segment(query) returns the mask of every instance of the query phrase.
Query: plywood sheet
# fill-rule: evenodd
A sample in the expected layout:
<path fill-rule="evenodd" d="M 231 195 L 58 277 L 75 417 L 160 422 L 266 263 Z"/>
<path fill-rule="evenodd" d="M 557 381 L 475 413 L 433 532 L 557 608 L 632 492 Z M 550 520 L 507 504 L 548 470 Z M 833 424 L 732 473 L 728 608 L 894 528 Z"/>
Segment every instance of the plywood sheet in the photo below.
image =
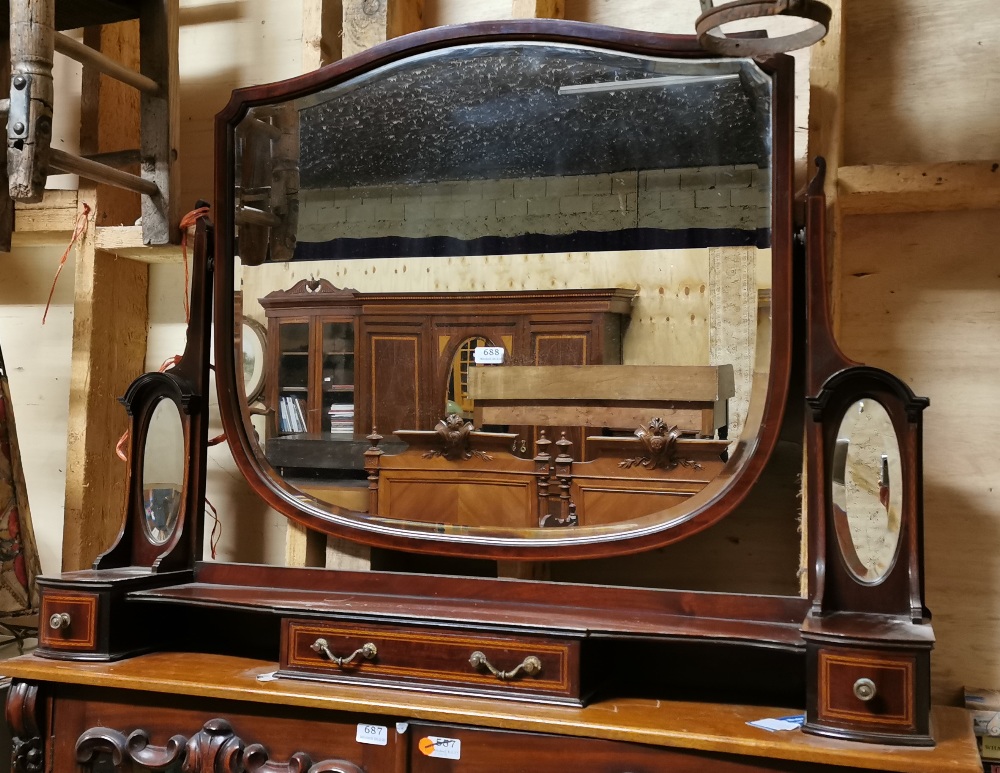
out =
<path fill-rule="evenodd" d="M 996 355 L 1000 331 L 1000 271 L 994 249 L 1000 237 L 1000 223 L 989 211 L 934 214 L 858 217 L 845 220 L 842 340 L 848 356 L 895 372 L 920 395 L 931 397 L 931 407 L 925 411 L 924 459 L 927 601 L 933 613 L 938 642 L 932 662 L 935 699 L 952 700 L 962 684 L 994 686 L 1000 684 L 996 637 L 1000 622 L 1000 600 L 995 591 L 999 569 L 996 546 L 1000 543 L 1000 469 L 995 463 L 995 440 L 1000 433 L 1000 359 Z"/>
<path fill-rule="evenodd" d="M 844 3 L 847 43 L 846 82 L 845 164 L 936 162 L 992 159 L 1000 155 L 1000 135 L 996 130 L 996 117 L 1000 112 L 1000 81 L 995 63 L 1000 59 L 1000 18 L 994 0 L 895 0 L 888 2 L 853 0 Z"/>

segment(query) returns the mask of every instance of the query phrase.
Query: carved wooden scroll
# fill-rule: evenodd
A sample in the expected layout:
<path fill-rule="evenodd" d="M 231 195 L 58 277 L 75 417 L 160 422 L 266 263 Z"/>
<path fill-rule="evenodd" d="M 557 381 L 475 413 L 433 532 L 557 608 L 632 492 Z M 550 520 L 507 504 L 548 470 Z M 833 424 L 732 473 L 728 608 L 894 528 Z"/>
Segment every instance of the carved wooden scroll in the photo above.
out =
<path fill-rule="evenodd" d="M 677 441 L 682 437 L 676 426 L 669 426 L 659 418 L 654 418 L 647 427 L 639 427 L 634 434 L 641 444 L 644 453 L 640 456 L 627 458 L 619 463 L 620 468 L 627 469 L 638 466 L 652 470 L 658 469 L 671 470 L 679 466 L 699 470 L 703 467 L 694 460 L 677 458 Z"/>
<path fill-rule="evenodd" d="M 492 461 L 492 456 L 483 451 L 472 447 L 473 433 L 475 429 L 474 424 L 465 420 L 460 414 L 450 414 L 445 418 L 439 421 L 435 426 L 434 430 L 441 439 L 441 448 L 433 449 L 424 454 L 424 458 L 431 458 L 442 457 L 449 461 L 469 460 L 474 457 L 487 461 Z"/>
<path fill-rule="evenodd" d="M 314 764 L 308 754 L 300 752 L 293 753 L 287 762 L 275 762 L 271 760 L 265 747 L 257 743 L 248 745 L 236 734 L 228 721 L 218 718 L 205 723 L 199 731 L 188 739 L 181 735 L 172 736 L 163 747 L 150 744 L 148 733 L 139 728 L 127 736 L 116 730 L 103 727 L 91 728 L 82 734 L 76 744 L 77 762 L 84 767 L 94 764 L 100 754 L 108 754 L 115 770 L 124 772 L 137 765 L 150 770 L 162 771 L 179 765 L 180 773 L 364 773 L 357 765 L 345 760 L 325 760 Z M 40 773 L 40 762 L 38 768 L 20 768 L 21 773 Z M 10 721 L 10 700 L 8 700 L 8 721 Z"/>
<path fill-rule="evenodd" d="M 14 773 L 41 773 L 44 768 L 44 750 L 42 742 L 42 724 L 40 714 L 41 707 L 38 700 L 38 686 L 27 682 L 15 681 L 10 688 L 6 703 L 6 719 L 12 735 L 12 745 L 11 768 Z"/>

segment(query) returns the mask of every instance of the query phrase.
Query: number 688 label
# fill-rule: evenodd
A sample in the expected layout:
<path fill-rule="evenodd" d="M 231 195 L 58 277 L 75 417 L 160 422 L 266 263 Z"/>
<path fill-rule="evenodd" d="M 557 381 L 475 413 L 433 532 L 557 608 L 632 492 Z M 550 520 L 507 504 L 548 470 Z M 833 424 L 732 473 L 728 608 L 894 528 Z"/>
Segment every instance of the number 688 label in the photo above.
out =
<path fill-rule="evenodd" d="M 505 352 L 503 347 L 489 346 L 476 346 L 473 353 L 475 364 L 503 364 Z"/>

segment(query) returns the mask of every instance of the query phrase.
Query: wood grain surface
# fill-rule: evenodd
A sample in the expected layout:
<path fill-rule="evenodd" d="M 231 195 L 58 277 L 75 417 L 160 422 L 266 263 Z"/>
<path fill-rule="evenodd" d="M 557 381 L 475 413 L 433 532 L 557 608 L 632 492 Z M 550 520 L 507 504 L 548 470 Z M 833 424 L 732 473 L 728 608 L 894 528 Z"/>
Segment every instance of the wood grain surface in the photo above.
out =
<path fill-rule="evenodd" d="M 969 717 L 963 710 L 941 707 L 934 709 L 933 724 L 937 745 L 932 749 L 908 749 L 817 738 L 797 732 L 772 733 L 746 725 L 748 721 L 797 713 L 788 708 L 627 699 L 595 703 L 585 708 L 540 706 L 346 686 L 341 687 L 289 680 L 259 681 L 259 677 L 274 672 L 276 663 L 214 655 L 159 653 L 115 663 L 94 665 L 47 661 L 28 656 L 7 661 L 5 672 L 15 678 L 205 698 L 217 698 L 261 704 L 400 716 L 414 719 L 641 743 L 659 746 L 904 773 L 972 773 L 981 769 Z"/>

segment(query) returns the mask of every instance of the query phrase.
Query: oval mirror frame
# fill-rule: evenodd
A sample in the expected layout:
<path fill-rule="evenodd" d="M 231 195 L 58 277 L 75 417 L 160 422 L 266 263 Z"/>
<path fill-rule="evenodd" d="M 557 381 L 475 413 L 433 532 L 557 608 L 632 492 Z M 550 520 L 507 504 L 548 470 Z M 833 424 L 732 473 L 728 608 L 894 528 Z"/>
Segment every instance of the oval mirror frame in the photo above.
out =
<path fill-rule="evenodd" d="M 243 360 L 242 364 L 244 377 L 243 381 L 247 403 L 251 405 L 259 399 L 266 387 L 267 332 L 262 324 L 253 319 L 243 317 L 241 335 Z"/>
<path fill-rule="evenodd" d="M 782 55 L 755 62 L 772 80 L 771 297 L 770 370 L 767 377 L 766 398 L 740 442 L 734 445 L 723 473 L 710 482 L 699 497 L 699 504 L 678 517 L 612 530 L 594 529 L 583 535 L 560 529 L 548 531 L 543 539 L 528 540 L 503 530 L 440 530 L 432 524 L 403 528 L 334 506 L 321 508 L 283 481 L 270 476 L 255 451 L 254 441 L 243 418 L 234 348 L 235 224 L 235 128 L 251 108 L 303 97 L 413 55 L 469 43 L 534 41 L 580 45 L 630 54 L 689 59 L 712 59 L 693 38 L 627 31 L 572 22 L 531 20 L 477 24 L 429 30 L 397 39 L 290 81 L 240 90 L 216 119 L 216 201 L 219 215 L 216 232 L 216 353 L 221 415 L 237 465 L 258 494 L 274 509 L 310 528 L 370 545 L 421 552 L 519 560 L 541 560 L 594 558 L 635 552 L 672 543 L 716 523 L 740 504 L 754 486 L 778 441 L 790 392 L 793 330 L 792 293 L 792 61 Z"/>
<path fill-rule="evenodd" d="M 186 455 L 185 428 L 181 413 L 176 403 L 168 397 L 161 397 L 156 400 L 148 414 L 143 431 L 143 456 L 140 468 L 140 491 L 142 499 L 143 530 L 148 541 L 155 546 L 164 546 L 170 541 L 177 529 L 184 503 L 186 480 Z"/>

